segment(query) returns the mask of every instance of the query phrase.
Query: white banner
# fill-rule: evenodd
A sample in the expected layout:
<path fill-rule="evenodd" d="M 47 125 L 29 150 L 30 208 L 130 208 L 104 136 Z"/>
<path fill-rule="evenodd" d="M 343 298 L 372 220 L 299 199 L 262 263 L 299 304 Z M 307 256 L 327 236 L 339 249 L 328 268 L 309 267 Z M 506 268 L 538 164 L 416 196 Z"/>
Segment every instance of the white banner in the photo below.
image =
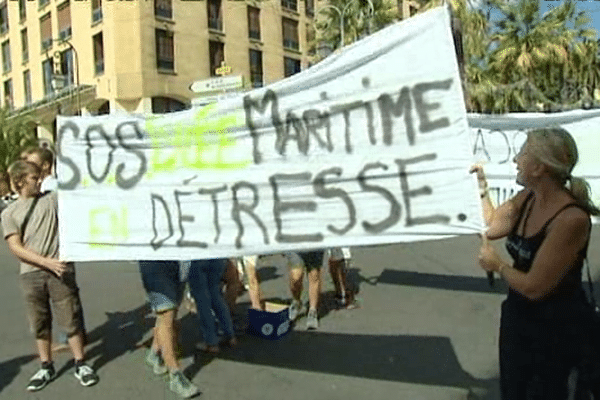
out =
<path fill-rule="evenodd" d="M 438 8 L 390 27 L 348 47 L 311 68 L 282 81 L 206 107 L 166 115 L 138 116 L 62 117 L 58 120 L 58 152 L 60 251 L 63 260 L 84 261 L 89 260 L 190 259 L 279 252 L 290 250 L 389 243 L 431 239 L 476 232 L 481 228 L 480 204 L 474 177 L 468 174 L 472 151 L 447 10 Z"/>
<path fill-rule="evenodd" d="M 579 155 L 579 161 L 573 172 L 574 176 L 585 178 L 591 186 L 593 202 L 600 205 L 600 110 L 577 110 L 568 112 L 548 114 L 542 113 L 525 113 L 502 115 L 487 115 L 469 114 L 468 119 L 471 130 L 473 147 L 472 151 L 476 161 L 484 164 L 490 187 L 491 197 L 497 205 L 502 202 L 523 188 L 515 183 L 516 169 L 513 160 L 526 138 L 526 132 L 532 129 L 556 126 L 560 126 L 570 132 L 577 144 Z M 596 218 L 594 222 L 600 222 Z"/>

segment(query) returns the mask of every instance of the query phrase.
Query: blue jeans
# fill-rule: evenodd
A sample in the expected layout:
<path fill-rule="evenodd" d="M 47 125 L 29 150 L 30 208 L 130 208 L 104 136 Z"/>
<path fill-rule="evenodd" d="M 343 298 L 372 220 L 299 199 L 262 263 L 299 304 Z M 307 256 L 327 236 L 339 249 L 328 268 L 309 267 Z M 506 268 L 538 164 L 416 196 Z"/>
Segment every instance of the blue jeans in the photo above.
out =
<path fill-rule="evenodd" d="M 218 341 L 216 325 L 211 309 L 213 310 L 227 337 L 234 337 L 233 325 L 229 309 L 222 295 L 220 288 L 220 282 L 227 265 L 227 259 L 210 259 L 208 260 L 193 260 L 191 266 L 188 278 L 191 293 L 196 303 L 197 310 L 197 314 L 206 344 L 210 346 L 218 345 Z"/>

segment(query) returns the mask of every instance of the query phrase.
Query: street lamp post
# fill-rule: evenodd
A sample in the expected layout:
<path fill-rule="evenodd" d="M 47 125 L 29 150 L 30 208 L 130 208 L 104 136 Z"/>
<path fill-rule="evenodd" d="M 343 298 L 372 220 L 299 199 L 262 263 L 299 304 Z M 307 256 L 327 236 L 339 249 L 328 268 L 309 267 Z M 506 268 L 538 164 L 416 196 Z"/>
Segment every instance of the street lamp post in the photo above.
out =
<path fill-rule="evenodd" d="M 339 15 L 340 25 L 340 43 L 339 47 L 342 48 L 344 45 L 345 34 L 344 29 L 344 22 L 345 14 L 348 9 L 356 0 L 349 0 L 342 9 L 336 6 L 328 4 L 323 6 L 319 7 L 315 14 L 317 14 L 327 9 L 331 9 L 335 11 Z M 372 0 L 367 0 L 370 10 L 370 14 L 374 13 L 374 8 Z"/>
<path fill-rule="evenodd" d="M 51 38 L 52 42 L 56 42 L 59 44 L 67 44 L 74 55 L 74 62 L 76 70 L 75 77 L 75 82 L 77 93 L 77 115 L 81 115 L 81 104 L 80 91 L 79 68 L 78 55 L 76 49 L 68 39 L 52 39 Z M 56 58 L 56 53 L 60 54 L 57 50 L 54 54 Z M 55 80 L 53 72 L 53 80 Z"/>

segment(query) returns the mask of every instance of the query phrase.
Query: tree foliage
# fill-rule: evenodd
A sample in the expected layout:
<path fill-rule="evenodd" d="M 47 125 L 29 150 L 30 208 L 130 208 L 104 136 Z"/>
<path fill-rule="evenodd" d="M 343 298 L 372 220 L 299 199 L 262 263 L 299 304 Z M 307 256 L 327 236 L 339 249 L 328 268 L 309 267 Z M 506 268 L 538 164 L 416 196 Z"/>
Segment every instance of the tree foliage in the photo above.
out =
<path fill-rule="evenodd" d="M 495 9 L 496 18 L 485 13 L 486 7 L 474 9 L 465 6 L 464 1 L 455 0 L 453 4 L 455 12 L 463 24 L 463 37 L 467 106 L 470 111 L 495 113 L 550 110 L 578 108 L 591 103 L 595 92 L 600 86 L 598 47 L 595 30 L 586 27 L 590 20 L 586 12 L 578 12 L 573 1 L 567 0 L 542 15 L 539 0 L 487 0 L 487 6 Z"/>
<path fill-rule="evenodd" d="M 6 180 L 6 172 L 9 165 L 19 157 L 21 151 L 28 146 L 36 145 L 38 141 L 35 132 L 31 127 L 30 122 L 26 117 L 18 116 L 13 116 L 7 108 L 2 108 L 0 111 L 0 181 Z"/>
<path fill-rule="evenodd" d="M 316 35 L 310 46 L 317 49 L 325 47 L 333 51 L 340 47 L 341 39 L 341 16 L 344 26 L 344 45 L 348 44 L 381 29 L 397 20 L 398 15 L 396 5 L 388 0 L 335 0 L 329 0 L 326 5 L 316 9 L 315 18 L 315 25 Z"/>

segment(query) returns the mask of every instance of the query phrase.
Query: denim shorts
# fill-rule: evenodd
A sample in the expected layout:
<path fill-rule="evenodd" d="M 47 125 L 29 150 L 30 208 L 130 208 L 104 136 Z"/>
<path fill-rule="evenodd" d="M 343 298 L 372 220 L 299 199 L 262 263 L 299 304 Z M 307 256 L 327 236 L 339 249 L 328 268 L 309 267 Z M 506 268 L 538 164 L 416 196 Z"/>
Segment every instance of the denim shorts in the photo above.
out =
<path fill-rule="evenodd" d="M 184 283 L 180 278 L 180 263 L 177 261 L 139 261 L 140 271 L 144 288 L 147 294 L 148 300 L 153 310 L 158 313 L 170 310 L 177 309 L 182 299 L 184 288 Z"/>

